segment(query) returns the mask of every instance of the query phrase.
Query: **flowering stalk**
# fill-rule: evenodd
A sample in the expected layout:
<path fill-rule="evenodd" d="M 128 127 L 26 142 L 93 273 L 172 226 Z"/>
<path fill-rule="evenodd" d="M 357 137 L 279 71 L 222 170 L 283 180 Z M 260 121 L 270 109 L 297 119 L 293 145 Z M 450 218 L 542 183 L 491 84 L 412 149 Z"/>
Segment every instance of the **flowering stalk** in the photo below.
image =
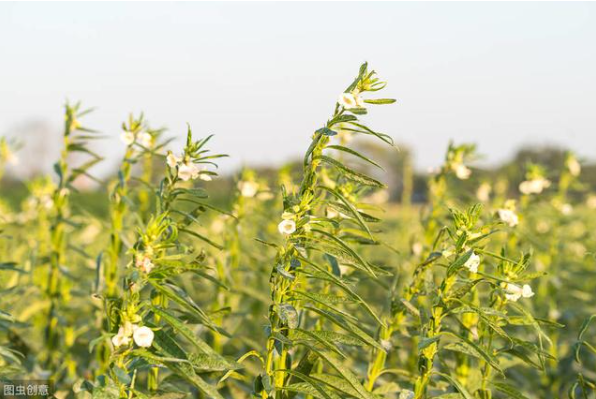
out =
<path fill-rule="evenodd" d="M 340 263 L 353 268 L 374 279 L 379 270 L 364 260 L 347 242 L 351 237 L 341 226 L 343 220 L 358 229 L 363 241 L 374 240 L 364 218 L 375 219 L 358 209 L 357 194 L 371 187 L 380 188 L 384 186 L 374 179 L 348 167 L 341 162 L 327 155 L 326 151 L 333 150 L 352 155 L 368 163 L 377 164 L 348 147 L 329 143 L 339 129 L 353 133 L 373 135 L 388 143 L 392 140 L 387 136 L 373 131 L 359 122 L 357 116 L 366 112 L 365 103 L 378 104 L 391 103 L 395 100 L 363 100 L 361 93 L 383 89 L 385 83 L 378 81 L 364 63 L 357 78 L 340 97 L 332 117 L 325 126 L 315 132 L 310 146 L 304 158 L 303 178 L 297 193 L 288 193 L 283 188 L 284 210 L 278 229 L 286 238 L 284 245 L 279 247 L 270 279 L 271 303 L 269 310 L 269 320 L 265 373 L 257 378 L 255 391 L 263 398 L 274 397 L 278 399 L 294 397 L 299 386 L 294 380 L 302 381 L 320 392 L 326 392 L 332 387 L 323 381 L 315 383 L 310 377 L 318 358 L 338 372 L 341 379 L 361 395 L 370 397 L 353 372 L 343 367 L 331 353 L 339 353 L 335 343 L 327 338 L 332 332 L 323 330 L 323 319 L 342 328 L 349 334 L 367 345 L 382 347 L 365 332 L 353 324 L 356 319 L 344 320 L 347 315 L 324 302 L 347 299 L 331 292 L 330 287 L 338 288 L 358 304 L 381 325 L 382 323 L 369 305 L 346 285 L 341 276 Z M 301 345 L 305 350 L 300 361 L 294 367 L 290 348 Z M 315 317 L 315 330 L 300 327 L 301 319 L 305 325 L 309 314 Z M 321 254 L 327 266 L 318 263 L 317 253 Z M 322 371 L 322 364 L 315 369 Z M 293 393 L 285 393 L 289 388 Z"/>
<path fill-rule="evenodd" d="M 211 329 L 223 333 L 210 317 L 195 304 L 184 290 L 170 280 L 182 273 L 199 270 L 205 257 L 204 252 L 196 253 L 181 238 L 197 238 L 211 245 L 215 243 L 190 228 L 197 218 L 209 205 L 202 201 L 207 196 L 201 188 L 188 188 L 186 183 L 196 179 L 209 180 L 216 174 L 199 165 L 212 164 L 211 160 L 222 156 L 208 154 L 204 147 L 210 137 L 194 142 L 189 128 L 184 153 L 179 157 L 170 152 L 167 157 L 166 176 L 161 183 L 156 197 L 157 213 L 151 217 L 145 228 L 139 230 L 137 241 L 131 250 L 132 259 L 129 264 L 130 270 L 125 279 L 126 290 L 119 306 L 112 308 L 109 318 L 117 320 L 117 332 L 111 340 L 115 349 L 111 358 L 110 376 L 117 384 L 122 395 L 134 396 L 139 390 L 131 380 L 123 382 L 121 376 L 133 372 L 136 379 L 136 370 L 133 366 L 141 359 L 151 365 L 147 380 L 149 391 L 156 391 L 158 387 L 158 365 L 164 365 L 172 372 L 187 380 L 210 397 L 221 398 L 215 389 L 196 374 L 195 368 L 204 369 L 209 362 L 215 362 L 218 367 L 234 367 L 231 363 L 219 356 L 211 347 L 194 335 L 190 329 L 171 313 L 169 302 L 176 304 L 181 312 Z M 189 340 L 203 355 L 187 355 L 172 336 L 177 333 Z M 178 206 L 183 203 L 194 204 L 194 209 L 188 211 Z"/>
<path fill-rule="evenodd" d="M 455 228 L 457 232 L 455 245 L 451 252 L 455 259 L 448 267 L 445 276 L 439 286 L 431 306 L 429 319 L 422 330 L 423 339 L 419 344 L 419 358 L 418 365 L 420 374 L 414 384 L 414 394 L 415 399 L 425 398 L 428 384 L 433 371 L 434 361 L 438 351 L 438 343 L 442 333 L 443 320 L 449 313 L 451 302 L 459 297 L 452 292 L 454 285 L 457 281 L 459 269 L 466 268 L 474 274 L 478 271 L 479 258 L 475 253 L 473 248 L 468 248 L 475 242 L 474 237 L 481 235 L 474 229 L 480 213 L 480 207 L 472 207 L 466 214 L 453 210 Z"/>
<path fill-rule="evenodd" d="M 67 258 L 68 234 L 67 227 L 69 216 L 69 200 L 70 192 L 75 189 L 72 184 L 80 176 L 91 177 L 87 170 L 103 159 L 86 147 L 87 140 L 95 138 L 93 135 L 94 131 L 81 126 L 79 119 L 91 110 L 80 110 L 80 102 L 74 105 L 66 104 L 65 109 L 65 123 L 63 137 L 63 146 L 59 161 L 54 165 L 54 169 L 58 176 L 58 183 L 52 195 L 52 214 L 50 232 L 50 268 L 48 282 L 46 288 L 46 295 L 50 302 L 45 336 L 46 358 L 46 366 L 54 372 L 58 371 L 59 364 L 66 364 L 59 350 L 65 344 L 59 341 L 60 328 L 59 316 L 61 305 L 69 295 L 69 287 L 62 282 L 61 269 L 67 265 Z M 75 152 L 82 152 L 91 156 L 91 160 L 76 168 L 71 169 L 68 164 L 68 157 Z"/>
<path fill-rule="evenodd" d="M 123 248 L 123 237 L 126 221 L 126 216 L 130 209 L 131 200 L 129 183 L 132 178 L 132 168 L 140 159 L 144 159 L 147 151 L 156 151 L 164 145 L 156 145 L 158 139 L 161 134 L 161 130 L 152 130 L 146 124 L 142 113 L 137 119 L 130 115 L 127 123 L 122 124 L 122 132 L 120 136 L 121 141 L 127 146 L 118 173 L 118 179 L 114 182 L 110 194 L 110 206 L 109 210 L 110 228 L 110 241 L 103 260 L 103 267 L 104 287 L 103 294 L 106 308 L 110 307 L 118 295 L 119 267 L 120 258 Z M 108 366 L 109 351 L 102 345 L 98 351 L 103 370 Z M 105 317 L 110 312 L 103 312 L 104 318 L 104 330 L 111 331 L 110 319 Z M 148 186 L 151 182 L 143 182 Z"/>

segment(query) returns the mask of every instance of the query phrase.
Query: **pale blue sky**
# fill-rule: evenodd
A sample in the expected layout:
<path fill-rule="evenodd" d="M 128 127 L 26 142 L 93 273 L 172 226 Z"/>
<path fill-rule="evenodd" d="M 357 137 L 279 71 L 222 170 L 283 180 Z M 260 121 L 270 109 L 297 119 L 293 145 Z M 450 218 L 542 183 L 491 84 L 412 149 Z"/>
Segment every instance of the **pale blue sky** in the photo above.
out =
<path fill-rule="evenodd" d="M 172 134 L 182 135 L 188 121 L 198 135 L 217 134 L 211 146 L 232 156 L 224 165 L 225 170 L 240 163 L 276 163 L 305 151 L 312 131 L 326 120 L 339 93 L 353 77 L 360 63 L 366 59 L 389 83 L 385 95 L 397 98 L 399 104 L 373 109 L 370 125 L 415 148 L 419 168 L 440 164 L 448 140 L 477 142 L 490 163 L 505 159 L 522 143 L 559 143 L 571 147 L 587 158 L 596 156 L 596 3 L 354 3 L 0 3 L 0 135 L 30 119 L 44 120 L 58 129 L 61 122 L 61 107 L 66 96 L 99 108 L 88 120 L 89 124 L 117 138 L 120 124 L 129 112 L 143 110 L 155 125 L 166 125 Z M 116 139 L 103 142 L 101 152 L 111 153 L 111 161 L 122 152 Z"/>

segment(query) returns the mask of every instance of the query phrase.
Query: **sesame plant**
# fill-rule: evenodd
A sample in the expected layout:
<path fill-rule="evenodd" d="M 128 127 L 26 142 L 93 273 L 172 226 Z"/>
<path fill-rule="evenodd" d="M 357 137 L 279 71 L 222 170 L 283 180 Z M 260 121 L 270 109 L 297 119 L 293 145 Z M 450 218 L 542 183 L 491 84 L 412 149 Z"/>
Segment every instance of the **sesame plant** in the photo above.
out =
<path fill-rule="evenodd" d="M 52 205 L 50 213 L 50 248 L 47 257 L 49 265 L 49 274 L 45 288 L 45 292 L 50 304 L 47 314 L 47 322 L 44 335 L 45 349 L 44 358 L 46 368 L 50 370 L 55 378 L 59 378 L 65 371 L 70 378 L 74 377 L 76 364 L 70 359 L 70 354 L 68 350 L 74 344 L 73 340 L 76 333 L 74 325 L 64 322 L 62 315 L 63 307 L 68 305 L 67 300 L 70 296 L 70 289 L 71 283 L 65 275 L 68 265 L 68 249 L 76 249 L 76 245 L 69 241 L 70 227 L 77 227 L 70 218 L 70 208 L 69 199 L 71 192 L 77 190 L 74 184 L 77 179 L 81 177 L 93 179 L 88 170 L 103 159 L 89 148 L 89 141 L 96 138 L 96 132 L 81 125 L 80 119 L 91 111 L 82 109 L 80 103 L 72 104 L 66 103 L 65 108 L 65 119 L 63 135 L 63 145 L 59 160 L 54 166 L 54 170 L 58 177 L 58 181 L 52 194 Z M 91 159 L 73 168 L 69 163 L 70 158 L 75 153 L 84 153 Z"/>
<path fill-rule="evenodd" d="M 132 238 L 127 233 L 132 227 L 142 224 L 142 218 L 135 212 L 130 211 L 136 207 L 134 195 L 136 187 L 131 187 L 131 183 L 136 180 L 141 183 L 142 188 L 151 187 L 152 182 L 134 178 L 133 167 L 140 162 L 145 170 L 148 164 L 146 158 L 158 153 L 169 141 L 159 142 L 163 129 L 156 130 L 149 127 L 147 122 L 142 114 L 137 118 L 130 115 L 127 122 L 123 123 L 120 138 L 126 147 L 116 178 L 109 189 L 110 194 L 109 220 L 110 232 L 109 243 L 105 252 L 101 252 L 98 262 L 103 272 L 102 287 L 96 286 L 97 291 L 101 291 L 107 306 L 119 293 L 119 279 L 120 263 L 125 242 L 127 242 Z M 100 362 L 105 366 L 108 361 L 109 350 L 100 344 L 98 352 L 100 356 Z M 139 196 L 139 204 L 145 204 L 141 199 L 146 200 L 145 196 Z M 101 309 L 101 314 L 105 317 L 109 313 Z M 104 330 L 109 327 L 106 319 L 103 326 Z M 146 178 L 148 174 L 144 170 L 141 176 Z M 143 213 L 142 205 L 138 205 L 139 209 Z"/>
<path fill-rule="evenodd" d="M 258 376 L 255 382 L 255 393 L 263 398 L 291 398 L 299 394 L 320 396 L 329 398 L 344 395 L 369 398 L 371 394 L 362 384 L 356 370 L 344 365 L 348 355 L 344 346 L 372 346 L 385 351 L 363 326 L 370 322 L 375 326 L 383 323 L 372 306 L 356 292 L 352 284 L 358 278 L 375 279 L 387 273 L 381 268 L 367 261 L 355 249 L 357 245 L 371 245 L 376 243 L 368 222 L 377 220 L 361 210 L 360 200 L 363 193 L 385 187 L 379 181 L 352 168 L 331 155 L 335 153 L 344 153 L 366 163 L 377 165 L 374 161 L 348 147 L 332 143 L 339 129 L 355 134 L 372 135 L 390 144 L 390 138 L 367 127 L 359 121 L 358 116 L 367 113 L 366 104 L 387 104 L 395 101 L 388 99 L 364 100 L 364 94 L 381 90 L 386 85 L 364 64 L 355 80 L 340 97 L 332 116 L 323 127 L 315 131 L 303 162 L 303 178 L 297 192 L 288 192 L 282 189 L 284 210 L 278 227 L 286 242 L 278 248 L 270 278 L 271 303 L 269 310 L 268 338 L 264 360 L 264 373 Z M 369 318 L 368 322 L 356 316 L 358 307 Z"/>
<path fill-rule="evenodd" d="M 205 147 L 210 137 L 194 142 L 189 128 L 185 149 L 179 157 L 169 152 L 166 158 L 166 172 L 156 191 L 156 210 L 146 224 L 138 229 L 135 243 L 129 251 L 128 272 L 121 278 L 123 290 L 122 295 L 106 299 L 109 303 L 106 307 L 109 330 L 113 332 L 110 340 L 113 348 L 107 375 L 108 379 L 99 379 L 97 385 L 87 383 L 86 388 L 95 394 L 99 392 L 111 392 L 122 397 L 144 396 L 143 391 L 156 392 L 160 389 L 160 369 L 164 368 L 210 397 L 221 397 L 214 386 L 205 381 L 197 372 L 201 371 L 223 371 L 235 368 L 235 363 L 221 356 L 194 332 L 191 325 L 199 324 L 220 334 L 227 333 L 217 326 L 209 315 L 195 303 L 182 285 L 175 281 L 183 274 L 203 275 L 205 252 L 195 249 L 197 239 L 204 244 L 218 246 L 213 241 L 193 231 L 193 225 L 208 206 L 202 202 L 207 197 L 204 189 L 188 185 L 196 179 L 209 181 L 216 173 L 207 169 L 207 165 L 214 165 L 212 160 L 222 156 L 209 154 Z M 183 349 L 174 335 L 186 339 L 193 350 Z M 182 318 L 189 320 L 189 324 L 183 323 Z M 146 387 L 141 387 L 141 381 L 145 381 Z"/>

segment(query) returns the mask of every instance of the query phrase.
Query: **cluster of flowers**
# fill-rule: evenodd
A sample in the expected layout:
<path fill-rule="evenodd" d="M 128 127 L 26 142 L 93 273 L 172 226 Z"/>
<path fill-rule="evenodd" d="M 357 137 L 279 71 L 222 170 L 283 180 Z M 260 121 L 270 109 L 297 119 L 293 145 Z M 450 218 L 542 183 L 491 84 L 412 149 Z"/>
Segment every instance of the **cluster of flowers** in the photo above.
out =
<path fill-rule="evenodd" d="M 170 151 L 169 151 L 166 158 L 166 162 L 169 167 L 177 170 L 177 177 L 184 181 L 193 180 L 198 178 L 204 181 L 211 181 L 212 179 L 211 175 L 207 172 L 206 168 L 202 168 L 196 165 L 187 157 L 179 157 L 175 155 Z"/>
<path fill-rule="evenodd" d="M 515 302 L 521 298 L 529 298 L 535 295 L 530 285 L 526 284 L 521 286 L 511 283 L 503 283 L 501 285 L 505 292 L 505 298 L 510 301 Z M 468 260 L 465 262 L 464 267 L 468 269 L 472 273 L 477 273 L 481 260 L 480 256 L 475 253 L 472 253 Z"/>
<path fill-rule="evenodd" d="M 549 180 L 543 177 L 537 177 L 532 179 L 524 181 L 520 183 L 519 188 L 520 192 L 525 195 L 539 194 L 545 189 L 550 187 L 551 183 Z"/>
<path fill-rule="evenodd" d="M 153 141 L 153 136 L 149 133 L 145 131 L 134 132 L 126 130 L 122 132 L 120 137 L 123 143 L 129 146 L 134 145 L 132 144 L 137 143 L 146 148 L 151 148 Z"/>
<path fill-rule="evenodd" d="M 111 340 L 113 345 L 116 347 L 126 346 L 130 344 L 132 339 L 137 346 L 146 348 L 151 346 L 154 338 L 154 334 L 152 330 L 145 326 L 138 327 L 140 326 L 127 321 L 122 325 L 120 326 L 118 332 Z"/>
<path fill-rule="evenodd" d="M 243 197 L 250 198 L 256 197 L 257 199 L 265 201 L 272 199 L 274 196 L 272 192 L 266 187 L 262 188 L 257 182 L 249 180 L 243 180 L 238 182 L 237 186 L 241 196 Z"/>

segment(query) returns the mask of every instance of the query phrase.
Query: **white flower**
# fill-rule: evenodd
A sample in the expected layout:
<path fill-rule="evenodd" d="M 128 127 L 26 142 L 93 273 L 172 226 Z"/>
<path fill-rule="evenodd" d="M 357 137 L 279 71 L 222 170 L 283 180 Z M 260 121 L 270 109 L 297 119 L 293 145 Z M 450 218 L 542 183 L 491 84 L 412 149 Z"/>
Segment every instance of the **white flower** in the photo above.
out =
<path fill-rule="evenodd" d="M 479 201 L 484 202 L 488 202 L 490 199 L 490 194 L 492 190 L 492 188 L 489 183 L 483 182 L 478 188 L 476 192 L 476 195 Z"/>
<path fill-rule="evenodd" d="M 519 222 L 519 218 L 517 214 L 513 211 L 509 209 L 499 209 L 497 212 L 499 219 L 507 224 L 511 227 L 512 227 L 516 226 Z"/>
<path fill-rule="evenodd" d="M 135 134 L 129 131 L 123 131 L 120 136 L 121 141 L 128 146 L 134 143 L 135 139 Z"/>
<path fill-rule="evenodd" d="M 150 328 L 143 326 L 144 327 L 139 327 L 135 329 L 133 336 L 134 342 L 140 347 L 144 347 L 146 348 L 151 346 L 154 338 L 154 333 Z"/>
<path fill-rule="evenodd" d="M 136 259 L 136 263 L 135 264 L 137 268 L 138 268 L 145 273 L 150 273 L 151 271 L 155 266 L 152 262 L 150 257 L 146 255 L 143 255 L 145 256 Z"/>
<path fill-rule="evenodd" d="M 460 164 L 455 165 L 453 169 L 457 178 L 461 179 L 459 180 L 464 180 L 468 179 L 471 175 L 472 171 L 466 166 L 462 163 L 458 163 Z"/>
<path fill-rule="evenodd" d="M 287 219 L 278 224 L 278 228 L 279 232 L 284 235 L 289 235 L 295 232 L 296 230 L 296 224 L 294 220 Z"/>
<path fill-rule="evenodd" d="M 510 283 L 505 283 L 503 287 L 505 291 L 505 296 L 507 300 L 515 302 L 522 297 L 527 298 L 534 296 L 534 293 L 529 285 L 526 284 L 521 287 L 518 285 Z"/>
<path fill-rule="evenodd" d="M 138 133 L 137 134 L 137 139 L 139 143 L 140 144 L 144 147 L 149 148 L 151 147 L 153 141 L 153 137 L 148 133 L 143 131 Z"/>
<path fill-rule="evenodd" d="M 480 258 L 477 254 L 473 253 L 472 254 L 464 264 L 464 268 L 465 266 L 469 271 L 473 273 L 477 273 L 478 271 L 478 267 L 480 263 Z"/>
<path fill-rule="evenodd" d="M 178 170 L 178 177 L 184 181 L 186 181 L 197 178 L 199 176 L 200 170 L 195 164 L 186 162 L 188 163 L 183 163 L 179 165 Z"/>
<path fill-rule="evenodd" d="M 365 108 L 364 100 L 360 97 L 358 93 L 343 93 L 339 96 L 338 103 L 346 109 Z"/>
<path fill-rule="evenodd" d="M 415 394 L 413 391 L 409 390 L 401 390 L 398 399 L 414 399 L 415 395 Z"/>
<path fill-rule="evenodd" d="M 567 159 L 566 165 L 571 175 L 577 177 L 581 172 L 581 164 L 573 157 L 571 157 Z"/>
<path fill-rule="evenodd" d="M 342 93 L 339 97 L 338 102 L 341 106 L 347 109 L 350 109 L 358 107 L 356 98 L 355 97 L 352 93 Z"/>
<path fill-rule="evenodd" d="M 254 182 L 250 181 L 240 181 L 237 185 L 241 195 L 244 197 L 252 198 L 253 197 L 257 194 L 258 188 L 258 184 Z"/>
<path fill-rule="evenodd" d="M 166 160 L 167 165 L 171 168 L 174 168 L 180 163 L 182 159 L 181 158 L 176 156 L 170 151 L 167 155 Z"/>
<path fill-rule="evenodd" d="M 133 336 L 134 331 L 139 327 L 135 324 L 130 323 L 132 322 L 126 321 L 123 326 L 122 325 L 119 329 L 119 333 L 121 333 L 127 337 Z"/>
<path fill-rule="evenodd" d="M 568 203 L 564 203 L 566 204 L 561 205 L 561 213 L 564 215 L 570 215 L 573 211 L 573 206 Z"/>
<path fill-rule="evenodd" d="M 120 329 L 117 335 L 113 336 L 111 340 L 113 345 L 116 347 L 118 347 L 130 344 L 130 338 L 122 334 L 121 335 Z"/>
<path fill-rule="evenodd" d="M 530 180 L 524 181 L 519 185 L 519 189 L 521 193 L 527 195 L 534 194 L 538 194 L 551 185 L 550 181 L 544 178 L 537 178 Z"/>
<path fill-rule="evenodd" d="M 115 347 L 118 347 L 130 344 L 131 341 L 130 338 L 137 329 L 137 325 L 133 324 L 127 321 L 123 324 L 125 325 L 120 326 L 117 334 L 112 338 L 112 342 Z"/>

